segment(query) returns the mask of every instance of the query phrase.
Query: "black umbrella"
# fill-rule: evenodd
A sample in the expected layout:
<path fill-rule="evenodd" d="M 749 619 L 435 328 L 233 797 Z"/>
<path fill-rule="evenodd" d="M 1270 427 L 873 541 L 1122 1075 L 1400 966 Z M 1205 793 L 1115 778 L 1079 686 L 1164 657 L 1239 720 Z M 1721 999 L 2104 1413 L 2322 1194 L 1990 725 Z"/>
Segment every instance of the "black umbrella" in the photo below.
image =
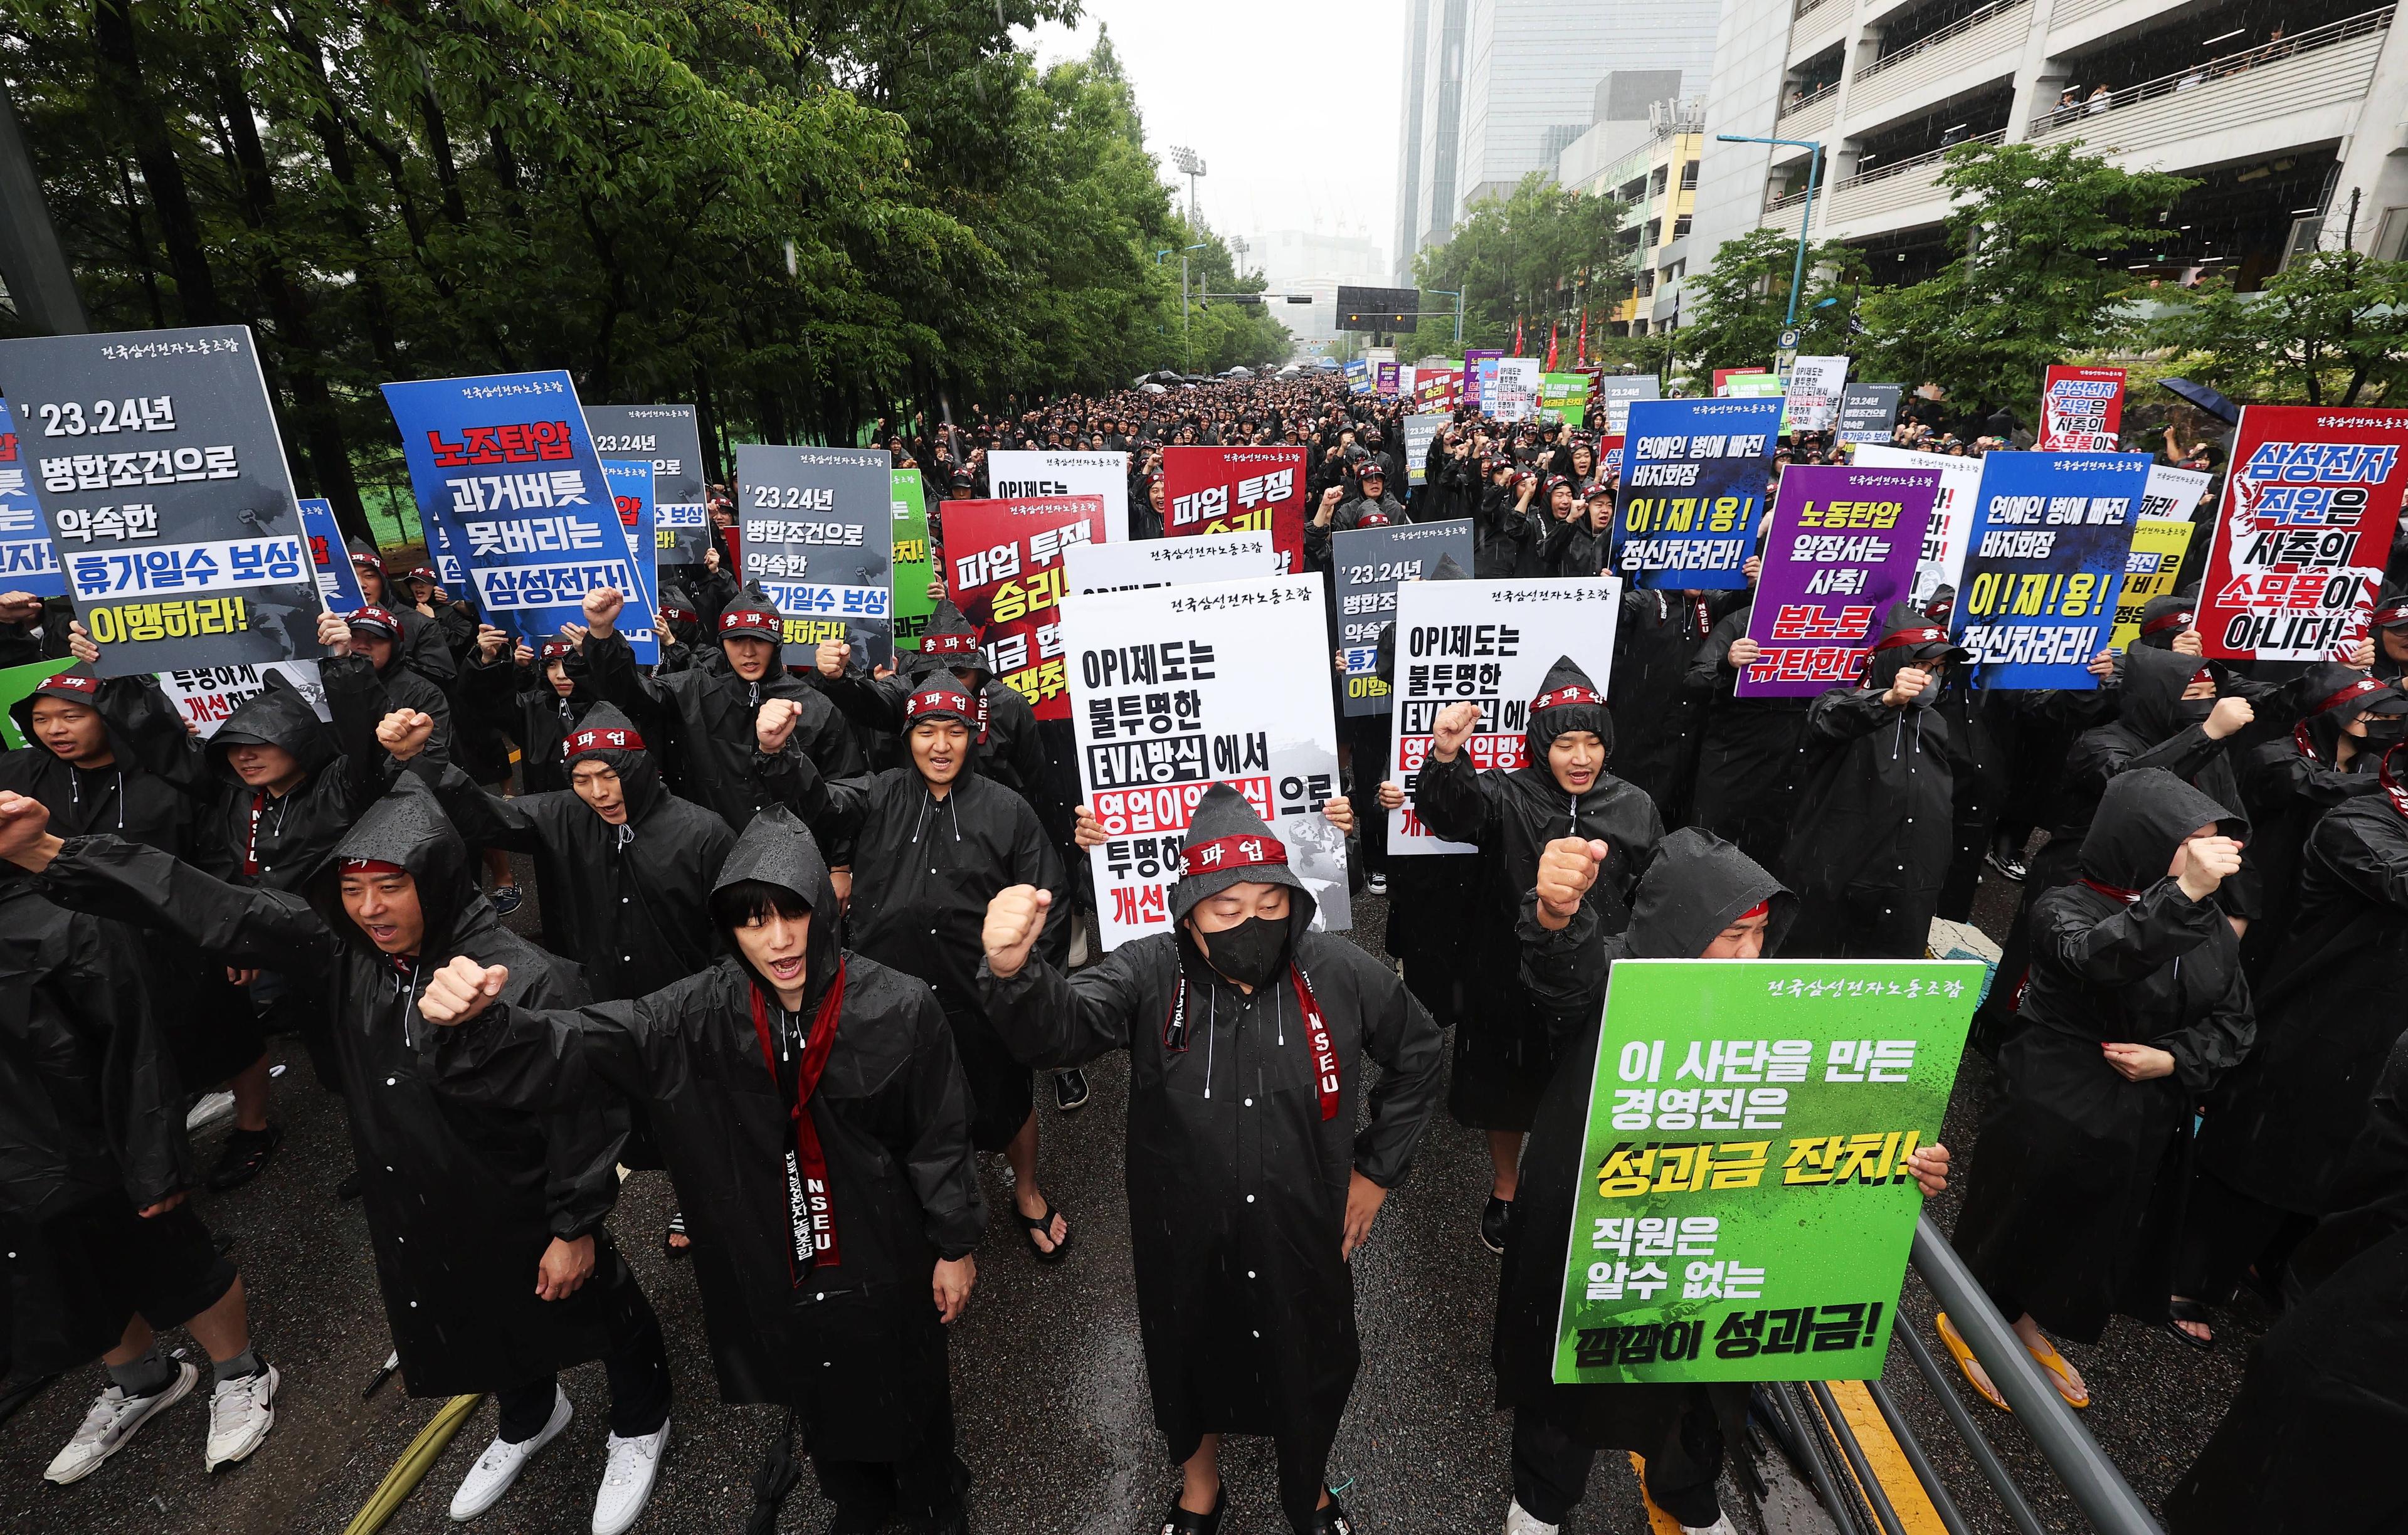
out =
<path fill-rule="evenodd" d="M 2228 424 L 2238 426 L 2241 409 L 2227 397 L 2215 390 L 2182 378 L 2169 378 L 2159 380 L 2160 386 L 2183 400 L 2193 405 Z"/>

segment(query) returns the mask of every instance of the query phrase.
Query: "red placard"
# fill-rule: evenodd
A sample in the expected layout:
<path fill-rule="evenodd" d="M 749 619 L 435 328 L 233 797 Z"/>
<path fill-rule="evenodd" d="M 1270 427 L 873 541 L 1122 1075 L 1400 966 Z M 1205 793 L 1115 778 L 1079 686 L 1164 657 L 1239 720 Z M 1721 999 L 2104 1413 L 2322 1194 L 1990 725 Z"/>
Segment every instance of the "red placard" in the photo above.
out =
<path fill-rule="evenodd" d="M 985 640 L 996 678 L 1027 697 L 1038 719 L 1068 720 L 1069 708 L 1062 647 L 1058 633 L 1059 603 L 1066 586 L 1060 552 L 1067 545 L 1105 539 L 1104 504 L 1100 495 L 950 501 L 944 505 L 944 573 L 949 595 Z"/>
<path fill-rule="evenodd" d="M 1255 447 L 1174 446 L 1164 449 L 1166 537 L 1255 530 L 1270 532 L 1281 575 L 1302 571 L 1307 453 L 1302 446 Z"/>
<path fill-rule="evenodd" d="M 2046 369 L 2037 450 L 2115 452 L 2118 448 L 2127 374 L 2123 368 L 2057 366 Z"/>
<path fill-rule="evenodd" d="M 2210 657 L 2306 661 L 2346 658 L 2365 634 L 2408 484 L 2408 410 L 2252 405 L 2244 408 L 2236 432 L 2233 463 L 2215 528 L 2196 624 Z"/>

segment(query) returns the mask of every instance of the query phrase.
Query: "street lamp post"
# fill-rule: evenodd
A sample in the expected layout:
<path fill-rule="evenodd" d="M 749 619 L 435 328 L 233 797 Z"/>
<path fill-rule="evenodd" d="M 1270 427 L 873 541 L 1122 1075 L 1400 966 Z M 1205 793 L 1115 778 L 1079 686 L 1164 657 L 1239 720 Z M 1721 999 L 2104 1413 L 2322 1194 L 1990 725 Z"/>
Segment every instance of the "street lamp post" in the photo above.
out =
<path fill-rule="evenodd" d="M 1803 209 L 1784 329 L 1794 330 L 1797 317 L 1798 297 L 1802 284 L 1803 269 L 1823 145 L 1817 141 L 1718 134 L 1717 141 L 1762 143 L 1770 146 L 1800 147 L 1810 151 L 1807 193 Z"/>
<path fill-rule="evenodd" d="M 1455 324 L 1455 343 L 1459 349 L 1463 337 L 1464 294 L 1462 291 L 1425 290 L 1444 296 L 1454 296 L 1458 300 L 1454 311 Z"/>
<path fill-rule="evenodd" d="M 1171 147 L 1169 153 L 1174 166 L 1190 179 L 1190 198 L 1189 222 L 1193 227 L 1197 219 L 1197 202 L 1196 180 L 1207 173 L 1205 161 L 1191 149 L 1184 147 Z"/>

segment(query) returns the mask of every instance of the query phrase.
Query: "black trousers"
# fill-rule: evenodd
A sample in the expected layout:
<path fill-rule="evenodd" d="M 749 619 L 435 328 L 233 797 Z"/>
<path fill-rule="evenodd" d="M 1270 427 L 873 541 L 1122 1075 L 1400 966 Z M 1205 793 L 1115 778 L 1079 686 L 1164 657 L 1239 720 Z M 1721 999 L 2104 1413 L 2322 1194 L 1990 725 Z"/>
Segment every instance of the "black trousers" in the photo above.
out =
<path fill-rule="evenodd" d="M 1796 919 L 1782 947 L 1784 957 L 1921 959 L 1928 951 L 1929 929 L 1937 903 L 1936 893 L 1928 889 L 1856 884 L 1837 892 L 1802 889 Z"/>
<path fill-rule="evenodd" d="M 670 1377 L 662 1333 L 655 1314 L 616 1248 L 597 1241 L 596 1269 L 587 1284 L 606 1286 L 601 1298 L 609 1344 L 602 1360 L 610 1388 L 610 1431 L 625 1439 L 656 1433 L 669 1414 Z M 500 1440 L 518 1444 L 539 1434 L 550 1419 L 556 1395 L 557 1375 L 547 1376 L 497 1393 Z"/>
<path fill-rule="evenodd" d="M 2272 1284 L 2280 1263 L 2315 1224 L 2311 1219 L 2262 1202 L 2235 1189 L 2203 1169 L 2193 1171 L 2182 1234 L 2176 1248 L 2173 1290 L 2186 1297 L 2217 1305 L 2229 1301 L 2247 1267 L 2258 1262 L 2261 1278 Z"/>
<path fill-rule="evenodd" d="M 919 1442 L 896 1461 L 844 1460 L 812 1453 L 813 1469 L 823 1496 L 838 1509 L 832 1530 L 869 1535 L 898 1517 L 912 1525 L 939 1523 L 955 1513 L 971 1478 L 954 1450 L 955 1427 L 949 1392 L 939 1401 Z"/>
<path fill-rule="evenodd" d="M 1352 788 L 1348 796 L 1355 815 L 1358 846 L 1366 871 L 1385 873 L 1388 862 L 1387 814 L 1378 804 L 1379 784 L 1388 775 L 1391 720 L 1386 713 L 1340 719 L 1340 728 L 1351 746 Z"/>
<path fill-rule="evenodd" d="M 1582 1499 L 1598 1449 L 1543 1409 L 1525 1405 L 1515 1410 L 1512 1439 L 1512 1470 L 1515 1501 L 1541 1523 L 1560 1524 Z M 1664 1443 L 1645 1457 L 1644 1485 L 1648 1498 L 1684 1527 L 1712 1527 L 1721 1515 L 1716 1488 L 1726 1453 L 1720 1427 L 1712 1412 L 1699 1407 L 1684 1413 L 1669 1429 Z"/>

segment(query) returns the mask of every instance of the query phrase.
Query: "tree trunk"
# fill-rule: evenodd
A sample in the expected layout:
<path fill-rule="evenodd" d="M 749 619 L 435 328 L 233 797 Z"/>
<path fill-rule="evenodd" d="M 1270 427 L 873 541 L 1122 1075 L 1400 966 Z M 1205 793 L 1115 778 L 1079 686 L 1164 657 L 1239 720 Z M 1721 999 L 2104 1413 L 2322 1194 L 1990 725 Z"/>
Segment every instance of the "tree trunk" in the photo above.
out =
<path fill-rule="evenodd" d="M 132 0 L 96 0 L 93 15 L 93 39 L 103 93 L 114 101 L 157 213 L 183 321 L 194 325 L 221 323 L 222 316 L 200 226 L 162 108 L 144 79 Z"/>

